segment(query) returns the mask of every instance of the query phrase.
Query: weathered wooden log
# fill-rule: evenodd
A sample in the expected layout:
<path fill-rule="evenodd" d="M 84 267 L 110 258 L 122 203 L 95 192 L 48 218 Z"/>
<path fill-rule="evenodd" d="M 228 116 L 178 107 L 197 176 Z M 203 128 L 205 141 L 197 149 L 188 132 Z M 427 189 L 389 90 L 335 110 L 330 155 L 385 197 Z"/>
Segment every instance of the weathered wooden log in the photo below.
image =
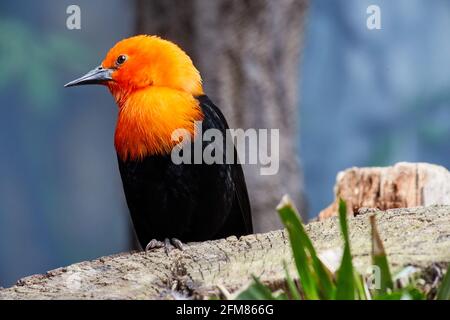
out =
<path fill-rule="evenodd" d="M 284 285 L 283 259 L 289 262 L 291 274 L 295 275 L 289 244 L 285 232 L 280 230 L 267 233 L 247 236 L 237 239 L 233 237 L 226 239 L 188 244 L 184 251 L 173 250 L 168 257 L 163 250 L 146 253 L 127 253 L 105 257 L 93 261 L 83 262 L 50 271 L 42 275 L 35 275 L 21 280 L 13 287 L 0 290 L 0 299 L 155 299 L 204 298 L 220 294 L 219 286 L 231 291 L 239 289 L 250 281 L 252 273 L 274 288 L 278 288 Z M 425 289 L 429 291 L 436 287 L 450 260 L 450 206 L 432 206 L 407 209 L 399 209 L 376 213 L 379 231 L 387 251 L 392 270 L 395 272 L 407 266 L 414 266 L 424 280 Z M 355 265 L 361 272 L 365 272 L 370 264 L 371 239 L 369 215 L 362 213 L 357 216 L 349 219 L 350 236 Z M 319 252 L 338 251 L 342 244 L 338 221 L 335 217 L 319 222 L 313 222 L 305 226 Z"/>
<path fill-rule="evenodd" d="M 428 206 L 437 204 L 450 205 L 450 172 L 443 167 L 436 165 L 425 163 L 410 163 L 402 162 L 390 167 L 351 168 L 337 174 L 335 189 L 335 201 L 328 207 L 320 212 L 319 219 L 323 220 L 331 216 L 337 215 L 338 203 L 338 199 L 341 198 L 345 200 L 350 214 L 357 213 L 360 208 L 376 208 L 383 210 L 398 208 L 407 208 L 419 206 Z"/>

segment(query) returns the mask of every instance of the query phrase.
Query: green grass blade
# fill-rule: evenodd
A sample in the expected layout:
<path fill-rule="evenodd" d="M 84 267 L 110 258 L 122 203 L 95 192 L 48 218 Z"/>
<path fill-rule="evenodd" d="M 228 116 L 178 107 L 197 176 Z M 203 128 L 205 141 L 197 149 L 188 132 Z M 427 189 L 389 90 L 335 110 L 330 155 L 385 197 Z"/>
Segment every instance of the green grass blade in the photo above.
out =
<path fill-rule="evenodd" d="M 301 295 L 296 285 L 292 279 L 290 275 L 286 261 L 283 261 L 284 268 L 285 270 L 287 286 L 288 286 L 289 292 L 293 300 L 301 300 Z"/>
<path fill-rule="evenodd" d="M 401 300 L 403 296 L 403 294 L 401 291 L 398 291 L 387 294 L 380 294 L 374 297 L 374 300 Z"/>
<path fill-rule="evenodd" d="M 333 299 L 335 292 L 335 286 L 332 279 L 332 274 L 319 258 L 313 245 L 299 217 L 300 217 L 294 205 L 292 205 L 290 215 L 290 220 L 294 225 L 298 231 L 302 242 L 312 261 L 312 266 L 315 273 L 317 277 L 317 282 L 316 286 L 322 290 L 320 290 L 321 296 L 325 299 Z"/>
<path fill-rule="evenodd" d="M 336 300 L 355 300 L 355 292 L 354 275 L 352 263 L 352 259 L 351 254 L 348 248 L 346 248 L 343 255 L 341 265 L 337 273 L 337 281 Z"/>
<path fill-rule="evenodd" d="M 304 247 L 298 234 L 297 230 L 290 222 L 286 222 L 286 228 L 288 231 L 295 261 L 299 276 L 299 280 L 306 299 L 311 300 L 315 300 L 319 299 L 318 289 L 315 284 L 314 275 L 311 269 L 310 265 L 310 261 L 308 256 L 305 251 Z"/>
<path fill-rule="evenodd" d="M 363 277 L 359 274 L 356 271 L 354 274 L 355 280 L 354 280 L 357 298 L 359 300 L 368 300 L 368 298 L 366 294 L 365 287 L 364 288 L 365 283 Z"/>
<path fill-rule="evenodd" d="M 339 199 L 339 206 L 338 210 L 339 216 L 339 222 L 344 242 L 344 246 L 349 246 L 350 241 L 349 240 L 349 236 L 347 220 L 347 207 L 346 203 L 343 199 Z"/>
<path fill-rule="evenodd" d="M 339 269 L 337 272 L 337 280 L 336 299 L 341 300 L 355 300 L 355 285 L 354 272 L 350 247 L 348 231 L 347 218 L 347 210 L 346 203 L 340 198 L 339 205 L 339 220 L 342 234 L 344 241 L 344 250 L 341 264 Z"/>
<path fill-rule="evenodd" d="M 327 299 L 333 299 L 335 292 L 335 286 L 332 280 L 332 274 L 324 265 L 319 258 L 309 237 L 300 219 L 300 216 L 294 205 L 287 195 L 285 196 L 277 209 L 279 211 L 281 219 L 284 225 L 291 223 L 296 230 L 301 243 L 304 248 L 305 252 L 308 252 L 312 262 L 312 268 L 315 274 L 315 287 L 320 289 L 320 297 Z"/>
<path fill-rule="evenodd" d="M 448 268 L 445 275 L 443 280 L 439 288 L 439 290 L 437 295 L 437 299 L 440 300 L 450 300 L 450 268 Z"/>
<path fill-rule="evenodd" d="M 247 289 L 240 293 L 236 298 L 238 300 L 274 300 L 276 299 L 269 288 L 260 282 L 258 278 L 254 276 L 253 277 L 254 283 L 250 285 Z"/>
<path fill-rule="evenodd" d="M 288 295 L 287 297 L 286 293 L 282 292 L 277 295 L 275 297 L 276 300 L 289 300 Z"/>
<path fill-rule="evenodd" d="M 388 292 L 388 289 L 393 290 L 393 282 L 385 250 L 380 236 L 376 226 L 375 215 L 370 215 L 370 221 L 372 232 L 372 261 L 373 265 L 378 267 L 380 271 L 380 287 L 377 294 L 384 294 Z"/>
<path fill-rule="evenodd" d="M 321 292 L 323 299 L 331 300 L 335 298 L 336 289 L 336 285 L 334 284 L 332 276 L 332 272 L 328 270 L 328 269 L 322 262 L 316 254 L 313 259 L 314 268 L 319 280 L 319 287 L 322 289 Z"/>
<path fill-rule="evenodd" d="M 417 289 L 417 288 L 412 287 L 409 287 L 398 290 L 396 290 L 392 292 L 382 294 L 378 294 L 375 298 L 375 300 L 425 300 L 425 294 Z"/>
<path fill-rule="evenodd" d="M 406 288 L 406 290 L 403 290 L 403 299 L 405 296 L 409 296 L 409 300 L 426 300 L 426 296 L 423 292 L 418 289 L 414 287 L 409 287 L 411 288 Z"/>
<path fill-rule="evenodd" d="M 319 298 L 318 288 L 317 288 L 313 272 L 310 266 L 309 259 L 305 249 L 305 244 L 304 244 L 299 226 L 300 222 L 294 211 L 292 203 L 287 196 L 284 196 L 277 208 L 282 221 L 288 232 L 292 249 L 302 288 L 306 299 L 315 300 Z"/>

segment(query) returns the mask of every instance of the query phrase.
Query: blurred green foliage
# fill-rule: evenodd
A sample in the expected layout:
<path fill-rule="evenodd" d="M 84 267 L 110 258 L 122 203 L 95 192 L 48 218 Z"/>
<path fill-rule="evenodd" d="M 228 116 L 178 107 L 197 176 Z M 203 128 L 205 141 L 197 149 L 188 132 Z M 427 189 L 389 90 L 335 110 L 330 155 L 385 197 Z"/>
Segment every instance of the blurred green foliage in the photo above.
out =
<path fill-rule="evenodd" d="M 12 87 L 20 87 L 24 98 L 28 101 L 29 111 L 45 112 L 52 111 L 59 99 L 62 85 L 60 77 L 62 71 L 71 71 L 75 74 L 85 67 L 91 51 L 83 45 L 57 31 L 39 34 L 24 22 L 17 20 L 0 18 L 0 91 L 7 90 Z M 76 56 L 77 60 L 67 60 L 71 56 Z"/>
<path fill-rule="evenodd" d="M 347 208 L 344 201 L 340 199 L 339 208 L 339 222 L 344 244 L 344 249 L 340 266 L 335 274 L 326 265 L 321 262 L 303 225 L 297 210 L 289 198 L 285 197 L 277 209 L 283 223 L 287 230 L 298 274 L 298 282 L 292 281 L 285 263 L 287 290 L 274 293 L 255 277 L 253 283 L 247 288 L 237 294 L 235 298 L 245 300 L 269 300 L 280 299 L 311 300 L 423 300 L 427 297 L 418 287 L 414 281 L 409 281 L 405 286 L 395 283 L 391 274 L 386 253 L 375 223 L 375 215 L 370 217 L 372 233 L 372 256 L 373 266 L 379 269 L 380 284 L 379 288 L 372 288 L 364 278 L 353 266 L 347 220 Z M 450 272 L 446 273 L 437 295 L 437 299 L 450 300 Z"/>

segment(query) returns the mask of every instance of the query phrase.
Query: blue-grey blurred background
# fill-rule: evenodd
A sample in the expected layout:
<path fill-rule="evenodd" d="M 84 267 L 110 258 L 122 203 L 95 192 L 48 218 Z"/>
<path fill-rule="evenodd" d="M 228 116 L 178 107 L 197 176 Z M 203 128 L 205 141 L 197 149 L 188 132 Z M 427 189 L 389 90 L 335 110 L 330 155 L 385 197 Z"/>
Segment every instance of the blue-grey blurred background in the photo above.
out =
<path fill-rule="evenodd" d="M 310 205 L 310 216 L 316 214 L 332 201 L 336 172 L 354 166 L 385 166 L 400 161 L 425 161 L 450 167 L 450 38 L 447 34 L 450 29 L 450 0 L 341 0 L 337 1 L 313 0 L 310 7 L 303 61 L 301 68 L 300 111 L 301 134 L 300 147 L 305 179 L 305 188 Z M 370 4 L 377 4 L 381 10 L 381 30 L 368 30 L 366 26 L 366 10 Z"/>
<path fill-rule="evenodd" d="M 108 90 L 98 87 L 84 87 L 82 96 L 78 90 L 63 90 L 63 84 L 99 64 L 107 50 L 118 40 L 133 34 L 135 17 L 128 0 L 100 1 L 0 1 L 0 286 L 10 286 L 20 277 L 79 261 L 128 250 L 131 246 L 130 223 L 121 186 L 113 143 L 116 108 Z M 305 178 L 305 188 L 311 218 L 332 201 L 334 181 L 337 171 L 353 166 L 386 165 L 399 161 L 427 161 L 450 167 L 450 37 L 450 0 L 332 0 L 312 0 L 309 8 L 300 74 L 300 118 L 299 151 Z M 66 7 L 77 3 L 82 9 L 82 30 L 66 29 Z M 366 26 L 366 9 L 371 4 L 380 5 L 382 15 L 382 30 L 368 30 Z"/>

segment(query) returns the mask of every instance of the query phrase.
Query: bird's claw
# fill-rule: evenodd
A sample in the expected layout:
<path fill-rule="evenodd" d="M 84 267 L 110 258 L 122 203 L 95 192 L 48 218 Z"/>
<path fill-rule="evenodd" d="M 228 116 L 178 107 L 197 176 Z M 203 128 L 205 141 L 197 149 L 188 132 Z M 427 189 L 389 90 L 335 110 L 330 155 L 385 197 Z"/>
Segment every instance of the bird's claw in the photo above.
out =
<path fill-rule="evenodd" d="M 185 250 L 184 249 L 182 241 L 180 241 L 180 240 L 176 238 L 172 238 L 171 241 L 171 242 L 173 246 L 181 251 Z"/>
<path fill-rule="evenodd" d="M 184 250 L 183 245 L 183 244 L 179 239 L 175 238 L 165 238 L 164 242 L 154 239 L 153 239 L 149 242 L 145 248 L 145 251 L 148 252 L 154 249 L 163 248 L 164 248 L 166 254 L 169 255 L 170 251 L 174 248 L 179 249 L 180 251 Z"/>
<path fill-rule="evenodd" d="M 165 244 L 164 246 L 166 254 L 169 255 L 170 251 L 175 248 L 176 249 L 182 251 L 184 250 L 183 245 L 183 244 L 179 239 L 175 238 L 170 238 L 172 239 L 166 238 L 164 242 Z"/>
<path fill-rule="evenodd" d="M 156 239 L 152 239 L 147 245 L 145 248 L 146 253 L 147 252 L 153 249 L 161 248 L 165 246 L 165 243 L 157 240 Z"/>

